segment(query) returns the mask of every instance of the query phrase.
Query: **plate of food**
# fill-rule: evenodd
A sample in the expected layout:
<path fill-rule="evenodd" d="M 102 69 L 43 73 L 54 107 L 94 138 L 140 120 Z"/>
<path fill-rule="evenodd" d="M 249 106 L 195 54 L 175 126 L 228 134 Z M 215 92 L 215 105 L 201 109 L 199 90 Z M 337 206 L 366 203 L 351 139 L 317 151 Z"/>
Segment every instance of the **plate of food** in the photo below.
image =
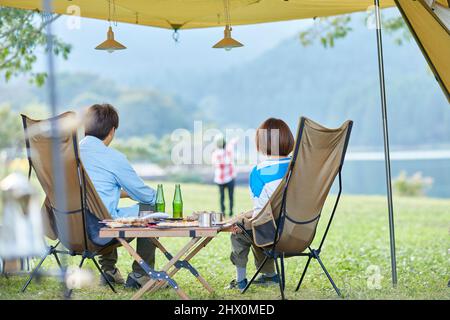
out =
<path fill-rule="evenodd" d="M 135 227 L 145 227 L 152 223 L 155 223 L 155 220 L 153 218 L 145 217 L 127 217 L 125 218 L 121 218 L 110 220 L 101 220 L 103 221 L 99 222 L 104 224 L 110 228 L 116 228 Z"/>
<path fill-rule="evenodd" d="M 149 212 L 144 215 L 142 215 L 138 218 L 145 219 L 169 219 L 170 215 L 168 213 L 162 212 Z"/>
<path fill-rule="evenodd" d="M 194 227 L 198 227 L 198 222 L 196 221 L 168 221 L 166 222 L 158 222 L 156 226 L 156 228 L 179 228 Z"/>
<path fill-rule="evenodd" d="M 112 220 L 104 220 L 99 222 L 110 228 L 120 228 L 131 227 L 131 225 L 128 225 L 121 222 L 119 222 Z"/>

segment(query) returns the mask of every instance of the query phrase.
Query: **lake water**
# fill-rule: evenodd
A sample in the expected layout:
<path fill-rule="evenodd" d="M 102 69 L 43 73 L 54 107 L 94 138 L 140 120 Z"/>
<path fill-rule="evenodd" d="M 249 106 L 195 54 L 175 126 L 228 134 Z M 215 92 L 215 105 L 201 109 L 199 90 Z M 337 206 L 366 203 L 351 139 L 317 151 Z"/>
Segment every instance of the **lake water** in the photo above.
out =
<path fill-rule="evenodd" d="M 450 198 L 450 150 L 434 150 L 428 151 L 419 150 L 415 151 L 403 151 L 391 152 L 391 164 L 392 178 L 395 179 L 399 175 L 401 171 L 405 171 L 408 177 L 417 172 L 421 172 L 423 177 L 430 177 L 434 180 L 432 186 L 426 191 L 426 195 L 431 197 Z M 343 169 L 343 192 L 349 194 L 386 195 L 386 186 L 384 156 L 383 152 L 349 152 L 346 157 Z M 238 179 L 240 184 L 248 184 L 248 171 L 251 167 L 241 170 Z M 333 193 L 337 193 L 337 180 L 331 191 Z"/>
<path fill-rule="evenodd" d="M 450 198 L 450 152 L 444 151 L 433 151 L 427 152 L 420 151 L 414 152 L 392 153 L 391 167 L 393 180 L 397 177 L 401 171 L 405 171 L 409 177 L 417 172 L 421 172 L 423 176 L 433 178 L 433 184 L 431 188 L 426 191 L 427 195 L 433 197 Z M 354 194 L 386 194 L 385 169 L 383 154 L 378 152 L 377 154 L 350 154 L 344 165 L 343 174 L 345 193 Z"/>
<path fill-rule="evenodd" d="M 433 197 L 450 198 L 450 151 L 444 151 L 435 150 L 431 151 L 413 151 L 391 152 L 391 166 L 393 179 L 397 178 L 401 171 L 405 171 L 409 177 L 417 172 L 421 172 L 423 177 L 431 177 L 433 180 L 433 185 L 426 192 L 427 195 Z M 343 170 L 343 193 L 350 194 L 385 195 L 386 191 L 384 156 L 382 152 L 369 153 L 365 152 L 349 152 L 346 157 Z M 161 180 L 168 179 L 165 170 L 158 169 L 153 165 L 145 163 L 134 165 L 139 175 L 146 179 L 153 180 Z M 213 172 L 211 166 L 205 166 L 190 173 L 196 177 L 200 176 L 203 183 L 213 183 Z M 238 166 L 238 172 L 237 183 L 240 185 L 248 185 L 248 177 L 253 165 Z M 334 194 L 337 190 L 336 183 L 332 190 Z"/>

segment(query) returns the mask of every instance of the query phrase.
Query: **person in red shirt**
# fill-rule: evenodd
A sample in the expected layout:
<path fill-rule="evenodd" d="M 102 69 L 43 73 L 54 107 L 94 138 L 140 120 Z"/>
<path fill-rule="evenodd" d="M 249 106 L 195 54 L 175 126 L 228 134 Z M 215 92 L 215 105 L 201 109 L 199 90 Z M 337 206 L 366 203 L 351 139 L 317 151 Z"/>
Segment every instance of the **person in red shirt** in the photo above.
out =
<path fill-rule="evenodd" d="M 234 194 L 235 180 L 237 173 L 234 164 L 234 146 L 238 140 L 234 139 L 227 143 L 224 137 L 220 136 L 216 138 L 217 149 L 212 154 L 212 163 L 214 167 L 214 183 L 218 184 L 220 195 L 220 204 L 221 212 L 225 214 L 225 188 L 228 192 L 229 204 L 229 216 L 231 217 L 233 214 Z"/>

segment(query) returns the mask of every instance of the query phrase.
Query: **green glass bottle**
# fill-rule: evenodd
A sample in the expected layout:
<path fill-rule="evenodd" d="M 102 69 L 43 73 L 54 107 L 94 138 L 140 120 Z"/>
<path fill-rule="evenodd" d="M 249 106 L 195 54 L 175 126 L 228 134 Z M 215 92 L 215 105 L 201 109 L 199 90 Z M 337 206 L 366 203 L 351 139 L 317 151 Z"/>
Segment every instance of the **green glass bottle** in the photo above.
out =
<path fill-rule="evenodd" d="M 180 186 L 180 184 L 176 184 L 175 186 L 175 190 L 173 202 L 173 218 L 183 218 L 183 204 Z"/>
<path fill-rule="evenodd" d="M 156 212 L 165 212 L 165 201 L 164 197 L 163 186 L 162 184 L 158 184 L 157 188 L 157 192 L 155 206 Z"/>

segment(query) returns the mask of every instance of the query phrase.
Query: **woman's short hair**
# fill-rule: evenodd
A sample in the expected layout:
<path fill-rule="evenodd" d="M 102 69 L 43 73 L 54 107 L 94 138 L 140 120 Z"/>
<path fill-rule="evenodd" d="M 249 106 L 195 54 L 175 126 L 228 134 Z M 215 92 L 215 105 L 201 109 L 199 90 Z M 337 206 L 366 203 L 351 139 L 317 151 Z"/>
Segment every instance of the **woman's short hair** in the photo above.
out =
<path fill-rule="evenodd" d="M 294 146 L 294 138 L 292 133 L 289 127 L 283 120 L 274 118 L 269 118 L 262 123 L 259 127 L 256 132 L 256 146 L 259 153 L 270 156 L 285 156 L 289 155 L 292 151 Z"/>
<path fill-rule="evenodd" d="M 108 104 L 95 104 L 89 107 L 85 115 L 84 123 L 85 131 L 85 136 L 92 136 L 96 137 L 101 140 L 103 140 L 107 137 L 110 132 L 112 128 L 118 129 L 119 125 L 119 118 L 118 114 L 116 110 L 112 105 Z"/>

